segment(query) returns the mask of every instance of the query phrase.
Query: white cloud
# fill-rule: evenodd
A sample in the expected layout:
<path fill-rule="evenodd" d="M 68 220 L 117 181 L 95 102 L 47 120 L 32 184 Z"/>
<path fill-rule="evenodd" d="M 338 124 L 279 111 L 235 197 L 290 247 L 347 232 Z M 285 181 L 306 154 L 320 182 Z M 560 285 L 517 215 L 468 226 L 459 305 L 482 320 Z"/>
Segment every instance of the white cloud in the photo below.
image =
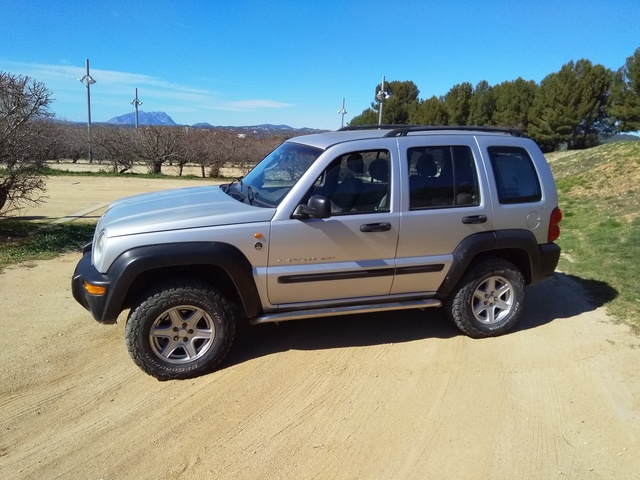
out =
<path fill-rule="evenodd" d="M 90 74 L 97 82 L 91 86 L 91 101 L 95 121 L 104 121 L 129 110 L 129 103 L 133 98 L 137 87 L 140 100 L 148 111 L 164 111 L 170 114 L 178 112 L 196 112 L 204 110 L 215 110 L 245 112 L 293 107 L 292 104 L 266 99 L 252 99 L 228 101 L 225 93 L 173 82 L 160 78 L 142 74 L 90 68 Z M 43 83 L 50 90 L 55 101 L 52 105 L 52 111 L 62 118 L 83 118 L 86 102 L 86 98 L 78 81 L 87 73 L 84 66 L 36 64 L 0 61 L 0 69 L 14 74 L 27 75 Z"/>

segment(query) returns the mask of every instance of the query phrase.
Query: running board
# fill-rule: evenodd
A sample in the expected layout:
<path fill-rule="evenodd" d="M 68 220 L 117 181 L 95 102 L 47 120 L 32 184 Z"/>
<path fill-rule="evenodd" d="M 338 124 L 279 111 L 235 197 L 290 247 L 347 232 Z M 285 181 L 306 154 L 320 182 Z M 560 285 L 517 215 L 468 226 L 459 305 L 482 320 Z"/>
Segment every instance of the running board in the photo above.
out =
<path fill-rule="evenodd" d="M 413 309 L 421 309 L 442 306 L 442 301 L 435 299 L 387 303 L 380 304 L 358 305 L 314 309 L 272 313 L 261 316 L 249 321 L 253 325 L 267 323 L 306 319 L 311 318 L 336 316 L 343 315 L 380 312 L 387 311 Z"/>

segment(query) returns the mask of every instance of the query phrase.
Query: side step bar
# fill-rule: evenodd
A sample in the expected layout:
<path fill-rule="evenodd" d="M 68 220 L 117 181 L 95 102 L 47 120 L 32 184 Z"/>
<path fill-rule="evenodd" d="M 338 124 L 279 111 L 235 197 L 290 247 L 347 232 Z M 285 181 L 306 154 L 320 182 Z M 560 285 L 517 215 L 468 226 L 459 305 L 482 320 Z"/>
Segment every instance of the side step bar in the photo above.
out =
<path fill-rule="evenodd" d="M 268 323 L 279 322 L 312 318 L 377 312 L 412 309 L 421 309 L 442 306 L 442 301 L 435 299 L 387 303 L 362 305 L 354 305 L 337 307 L 333 307 L 270 313 L 253 319 L 249 322 L 253 325 Z"/>

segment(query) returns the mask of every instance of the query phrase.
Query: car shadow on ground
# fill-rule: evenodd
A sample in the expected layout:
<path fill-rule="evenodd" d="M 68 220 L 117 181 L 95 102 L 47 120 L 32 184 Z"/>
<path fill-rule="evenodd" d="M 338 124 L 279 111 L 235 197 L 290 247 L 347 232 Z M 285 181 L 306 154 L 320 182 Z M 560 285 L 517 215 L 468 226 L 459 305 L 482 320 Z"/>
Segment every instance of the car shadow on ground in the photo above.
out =
<path fill-rule="evenodd" d="M 229 355 L 219 368 L 224 368 L 256 358 L 287 350 L 315 350 L 409 342 L 429 338 L 449 339 L 463 334 L 446 317 L 443 308 L 431 308 L 423 310 L 409 310 L 329 317 L 254 326 L 239 329 L 234 345 Z M 552 277 L 527 289 L 523 316 L 512 332 L 533 329 L 559 319 L 568 318 L 596 309 L 616 297 L 617 292 L 605 283 L 591 280 L 587 281 L 567 274 L 556 272 Z M 596 299 L 588 294 L 595 289 L 600 293 Z M 590 289 L 585 288 L 585 282 L 591 282 Z"/>
<path fill-rule="evenodd" d="M 573 317 L 598 308 L 608 303 L 617 297 L 618 292 L 605 282 L 582 278 L 556 271 L 553 276 L 533 286 L 527 288 L 524 313 L 521 319 L 512 331 L 521 331 L 535 328 L 556 320 Z"/>

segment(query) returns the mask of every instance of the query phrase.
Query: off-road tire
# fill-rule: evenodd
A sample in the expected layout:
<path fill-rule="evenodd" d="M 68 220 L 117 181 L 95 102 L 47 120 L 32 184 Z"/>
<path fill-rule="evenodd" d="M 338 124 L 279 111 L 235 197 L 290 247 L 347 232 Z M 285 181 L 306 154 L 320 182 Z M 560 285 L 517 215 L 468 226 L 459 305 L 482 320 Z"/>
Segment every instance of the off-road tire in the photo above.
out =
<path fill-rule="evenodd" d="M 511 329 L 517 322 L 522 313 L 525 291 L 525 283 L 523 275 L 512 263 L 500 258 L 487 258 L 471 266 L 462 278 L 454 290 L 445 302 L 445 309 L 448 317 L 463 333 L 473 338 L 482 338 L 501 335 Z"/>
<path fill-rule="evenodd" d="M 235 318 L 234 309 L 220 293 L 207 284 L 185 280 L 168 283 L 144 296 L 137 305 L 132 308 L 127 321 L 125 332 L 126 345 L 132 359 L 143 371 L 161 380 L 180 379 L 195 377 L 212 371 L 226 356 L 232 344 L 235 332 Z"/>

